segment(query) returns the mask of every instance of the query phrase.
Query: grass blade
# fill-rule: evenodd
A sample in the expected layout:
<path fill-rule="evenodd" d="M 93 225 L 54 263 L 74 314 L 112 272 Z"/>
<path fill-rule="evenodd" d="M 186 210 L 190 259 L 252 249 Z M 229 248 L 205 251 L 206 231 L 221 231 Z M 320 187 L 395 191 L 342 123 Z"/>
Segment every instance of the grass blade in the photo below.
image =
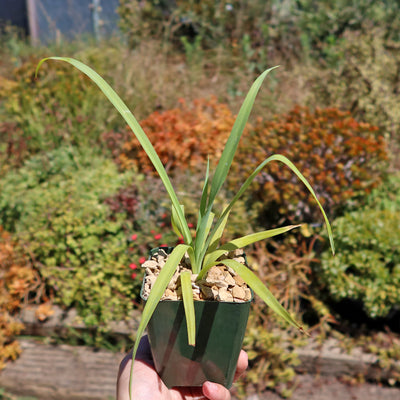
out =
<path fill-rule="evenodd" d="M 310 192 L 317 203 L 323 215 L 327 230 L 331 248 L 334 255 L 335 253 L 335 248 L 333 238 L 332 229 L 326 214 L 313 189 L 306 179 L 290 160 L 284 156 L 279 154 L 276 154 L 269 157 L 260 164 L 246 180 L 241 187 L 224 211 L 217 221 L 210 235 L 211 237 L 214 233 L 222 223 L 223 220 L 230 211 L 236 202 L 243 194 L 248 188 L 252 182 L 255 178 L 267 164 L 273 161 L 277 161 L 281 162 L 291 169 L 296 175 L 300 179 Z M 206 242 L 205 247 L 209 246 L 209 242 Z"/>
<path fill-rule="evenodd" d="M 171 226 L 173 230 L 177 235 L 179 237 L 183 236 L 183 229 L 180 223 L 180 221 L 178 217 L 177 212 L 174 206 L 172 206 L 171 211 Z M 182 205 L 180 205 L 183 215 L 184 213 L 184 206 Z"/>
<path fill-rule="evenodd" d="M 287 226 L 263 231 L 247 235 L 233 240 L 223 245 L 218 249 L 226 250 L 230 251 L 238 248 L 242 248 L 259 241 L 272 237 L 282 234 L 300 226 L 301 225 L 291 225 Z"/>
<path fill-rule="evenodd" d="M 206 174 L 203 188 L 200 202 L 199 215 L 199 219 L 198 224 L 200 224 L 201 223 L 201 219 L 204 215 L 206 211 L 207 205 L 207 199 L 209 184 L 209 175 L 210 163 L 208 158 L 207 163 Z"/>
<path fill-rule="evenodd" d="M 200 256 L 203 252 L 204 244 L 211 229 L 214 218 L 215 215 L 209 209 L 201 220 L 200 226 L 197 227 L 195 242 L 195 249 L 196 269 L 192 269 L 194 273 L 200 273 L 201 260 Z"/>
<path fill-rule="evenodd" d="M 261 74 L 252 85 L 241 107 L 227 142 L 217 166 L 215 173 L 212 180 L 208 205 L 208 208 L 212 208 L 213 203 L 217 194 L 225 181 L 234 157 L 240 139 L 250 114 L 257 94 L 265 78 L 271 71 L 278 67 L 272 67 Z"/>
<path fill-rule="evenodd" d="M 185 271 L 180 274 L 182 292 L 182 296 L 184 307 L 187 327 L 188 345 L 195 346 L 196 325 L 195 320 L 195 314 L 193 296 L 191 277 L 190 271 Z"/>
<path fill-rule="evenodd" d="M 45 61 L 50 60 L 63 61 L 72 65 L 90 78 L 98 87 L 119 112 L 131 129 L 135 135 L 148 156 L 160 177 L 177 212 L 178 218 L 183 229 L 183 236 L 186 243 L 191 243 L 191 237 L 190 232 L 181 209 L 173 187 L 162 163 L 153 146 L 136 119 L 122 100 L 106 81 L 95 71 L 80 61 L 67 57 L 49 57 L 41 60 L 36 69 L 36 76 L 40 67 Z"/>
<path fill-rule="evenodd" d="M 269 307 L 277 314 L 290 324 L 295 327 L 304 332 L 303 327 L 298 323 L 294 319 L 278 301 L 274 296 L 258 277 L 248 268 L 244 265 L 234 260 L 228 259 L 220 261 L 221 263 L 233 269 L 247 284 Z"/>
<path fill-rule="evenodd" d="M 236 250 L 237 249 L 243 248 L 253 243 L 272 237 L 282 234 L 300 226 L 301 225 L 289 225 L 291 226 L 282 227 L 278 228 L 255 233 L 239 238 L 233 240 L 225 244 L 214 251 L 207 254 L 204 260 L 204 265 L 198 277 L 199 280 L 204 276 L 208 269 L 215 265 L 216 260 L 227 252 Z"/>
<path fill-rule="evenodd" d="M 210 236 L 210 244 L 207 249 L 207 253 L 210 253 L 217 249 L 218 246 L 220 242 L 229 216 L 229 212 L 227 213 L 226 213 L 224 218 L 222 219 L 220 224 L 219 225 L 215 231 L 214 229 L 212 236 Z M 225 210 L 226 206 L 224 209 Z"/>

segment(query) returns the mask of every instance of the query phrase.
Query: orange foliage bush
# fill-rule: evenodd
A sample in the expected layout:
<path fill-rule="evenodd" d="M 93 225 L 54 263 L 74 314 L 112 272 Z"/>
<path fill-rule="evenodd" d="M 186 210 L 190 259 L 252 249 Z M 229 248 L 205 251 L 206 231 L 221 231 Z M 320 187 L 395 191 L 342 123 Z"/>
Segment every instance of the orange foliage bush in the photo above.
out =
<path fill-rule="evenodd" d="M 187 170 L 194 171 L 204 167 L 209 156 L 211 163 L 218 160 L 222 152 L 226 140 L 234 123 L 234 116 L 226 104 L 218 103 L 215 97 L 208 100 L 203 99 L 195 100 L 192 105 L 188 105 L 181 99 L 179 107 L 162 112 L 155 112 L 140 123 L 156 150 L 163 164 L 170 174 Z M 140 172 L 151 173 L 154 168 L 134 135 L 130 133 L 129 140 L 123 145 L 123 152 L 119 156 L 119 161 L 124 168 L 136 167 Z"/>
<path fill-rule="evenodd" d="M 9 359 L 14 359 L 20 354 L 20 349 L 18 344 L 14 337 L 19 334 L 23 326 L 14 316 L 20 309 L 24 300 L 30 291 L 35 290 L 39 285 L 39 279 L 37 275 L 27 259 L 21 253 L 17 248 L 10 235 L 0 227 L 0 370 L 5 367 L 5 362 Z"/>
<path fill-rule="evenodd" d="M 385 141 L 378 128 L 367 123 L 358 122 L 347 112 L 343 112 L 335 108 L 317 109 L 313 111 L 307 108 L 298 106 L 286 115 L 280 115 L 269 121 L 258 119 L 250 135 L 245 135 L 241 143 L 233 167 L 235 172 L 231 174 L 231 187 L 233 188 L 244 180 L 256 166 L 269 156 L 275 153 L 286 155 L 304 175 L 314 189 L 331 218 L 342 209 L 355 204 L 381 182 L 383 172 L 386 171 L 388 157 Z M 311 222 L 320 221 L 319 210 L 311 196 L 294 174 L 282 164 L 274 162 L 270 164 L 264 169 L 250 188 L 249 194 L 252 204 L 257 201 L 262 223 L 281 223 L 285 220 Z"/>

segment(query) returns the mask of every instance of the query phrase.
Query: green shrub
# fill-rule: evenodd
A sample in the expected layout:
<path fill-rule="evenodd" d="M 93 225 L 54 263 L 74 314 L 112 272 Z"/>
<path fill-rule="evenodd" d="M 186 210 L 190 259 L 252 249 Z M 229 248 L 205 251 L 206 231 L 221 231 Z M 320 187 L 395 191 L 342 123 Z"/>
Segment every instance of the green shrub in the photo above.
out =
<path fill-rule="evenodd" d="M 143 1 L 139 3 L 126 0 L 121 0 L 119 10 L 121 30 L 125 33 L 129 45 L 134 48 L 148 37 L 156 38 L 162 41 L 165 49 L 183 50 L 190 59 L 194 49 L 198 52 L 205 50 L 228 50 L 231 60 L 244 65 L 249 72 L 261 72 L 272 57 L 289 60 L 292 56 L 299 57 L 302 49 L 295 13 L 296 7 L 287 2 L 277 2 L 258 0 L 247 2 L 236 0 L 231 1 L 223 0 L 214 1 L 208 0 L 194 4 L 190 1 L 180 0 L 175 2 L 165 1 Z"/>
<path fill-rule="evenodd" d="M 160 191 L 164 190 L 154 178 L 136 174 L 133 181 L 133 172 L 119 173 L 114 163 L 101 157 L 92 155 L 88 150 L 80 152 L 73 147 L 62 147 L 50 152 L 32 157 L 18 171 L 9 171 L 0 182 L 0 222 L 10 230 L 24 243 L 55 302 L 68 307 L 76 307 L 85 324 L 104 328 L 110 320 L 124 318 L 132 308 L 137 306 L 142 274 L 139 267 L 151 248 L 158 245 L 176 245 L 177 239 L 171 228 L 168 204 L 159 201 Z M 189 190 L 188 197 L 193 194 Z"/>
<path fill-rule="evenodd" d="M 342 213 L 343 209 L 359 202 L 379 184 L 387 167 L 387 159 L 386 144 L 377 127 L 356 121 L 349 113 L 333 108 L 311 110 L 303 107 L 297 107 L 285 115 L 278 115 L 272 120 L 259 119 L 253 126 L 249 135 L 244 136 L 234 166 L 237 170 L 231 185 L 237 184 L 241 176 L 247 176 L 252 170 L 252 166 L 258 164 L 272 153 L 280 153 L 288 157 L 304 174 L 317 193 L 328 215 L 332 216 Z M 284 214 L 291 222 L 314 222 L 319 220 L 318 209 L 302 184 L 283 165 L 273 164 L 262 172 L 250 191 L 249 202 L 258 210 L 261 224 L 281 224 Z"/>
<path fill-rule="evenodd" d="M 139 280 L 132 280 L 128 266 L 130 262 L 128 251 L 127 236 L 132 233 L 132 221 L 127 218 L 126 213 L 113 212 L 103 200 L 115 194 L 120 187 L 132 184 L 132 177 L 131 173 L 119 174 L 112 162 L 102 158 L 79 153 L 71 148 L 61 148 L 43 155 L 39 155 L 31 158 L 17 171 L 8 173 L 0 182 L 0 223 L 15 234 L 26 246 L 33 258 L 34 264 L 47 284 L 54 293 L 55 301 L 67 307 L 75 306 L 87 325 L 101 325 L 113 319 L 123 318 L 133 306 L 132 301 L 136 299 L 140 284 Z"/>
<path fill-rule="evenodd" d="M 364 33 L 380 27 L 386 39 L 400 41 L 398 20 L 399 6 L 396 2 L 373 2 L 369 0 L 355 0 L 350 3 L 346 0 L 330 1 L 303 0 L 296 2 L 255 0 L 246 2 L 238 0 L 224 0 L 212 1 L 208 0 L 196 3 L 186 0 L 170 1 L 166 0 L 133 2 L 129 0 L 121 0 L 119 10 L 121 30 L 126 34 L 130 46 L 135 47 L 146 38 L 151 37 L 180 46 L 182 36 L 194 44 L 199 37 L 202 49 L 229 48 L 234 54 L 245 58 L 252 68 L 265 68 L 265 63 L 272 58 L 277 57 L 291 62 L 296 59 L 309 58 L 329 63 L 339 61 L 333 48 L 344 41 L 344 36 L 348 33 Z"/>
<path fill-rule="evenodd" d="M 400 41 L 398 14 L 400 10 L 400 5 L 396 2 L 376 2 L 369 0 L 355 0 L 351 2 L 344 0 L 329 1 L 329 0 L 303 0 L 298 3 L 294 13 L 297 27 L 305 50 L 315 57 L 323 56 L 326 61 L 330 62 L 331 48 L 343 43 L 342 39 L 349 33 L 357 31 L 357 35 L 373 30 L 378 27 L 383 30 L 385 38 Z"/>
<path fill-rule="evenodd" d="M 386 181 L 385 184 L 381 185 L 370 194 L 367 199 L 367 204 L 369 208 L 380 210 L 386 210 L 394 212 L 400 211 L 400 175 L 398 171 L 397 173 L 389 176 Z"/>
<path fill-rule="evenodd" d="M 120 0 L 118 11 L 120 17 L 119 26 L 126 36 L 130 47 L 136 47 L 141 40 L 146 37 L 161 38 L 166 27 L 166 22 L 170 16 L 173 10 L 169 1 L 159 0 L 153 1 L 145 0 L 140 2 L 127 0 Z"/>
<path fill-rule="evenodd" d="M 371 317 L 386 317 L 389 312 L 400 304 L 400 209 L 397 205 L 397 209 L 386 209 L 376 210 L 368 208 L 350 213 L 334 221 L 333 227 L 337 249 L 336 257 L 330 257 L 327 252 L 322 255 L 321 265 L 318 271 L 319 281 L 325 285 L 330 297 L 335 300 L 350 299 L 361 301 L 367 314 Z"/>

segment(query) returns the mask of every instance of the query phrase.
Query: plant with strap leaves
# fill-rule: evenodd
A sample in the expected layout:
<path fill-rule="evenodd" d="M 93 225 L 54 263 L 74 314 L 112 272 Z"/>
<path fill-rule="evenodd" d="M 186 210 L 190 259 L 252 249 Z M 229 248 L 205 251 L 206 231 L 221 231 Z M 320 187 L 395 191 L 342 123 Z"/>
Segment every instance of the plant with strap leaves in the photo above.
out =
<path fill-rule="evenodd" d="M 177 235 L 183 238 L 183 243 L 176 246 L 165 263 L 152 287 L 142 314 L 133 351 L 132 360 L 134 360 L 141 337 L 156 307 L 183 257 L 188 253 L 193 274 L 198 274 L 197 280 L 201 280 L 213 265 L 222 264 L 233 269 L 261 299 L 288 323 L 303 331 L 301 326 L 279 302 L 262 282 L 248 267 L 232 259 L 218 260 L 221 256 L 236 249 L 242 248 L 251 244 L 289 231 L 300 225 L 292 225 L 250 234 L 221 245 L 221 238 L 233 207 L 263 168 L 271 162 L 277 161 L 289 167 L 304 184 L 313 196 L 323 215 L 333 253 L 334 247 L 332 232 L 327 216 L 313 189 L 303 175 L 289 159 L 279 154 L 272 155 L 259 164 L 246 180 L 230 202 L 219 215 L 214 214 L 214 202 L 228 175 L 239 142 L 253 106 L 257 94 L 265 78 L 275 67 L 265 70 L 253 83 L 240 109 L 213 176 L 210 175 L 209 162 L 206 171 L 198 213 L 198 218 L 195 235 L 192 235 L 185 217 L 184 209 L 175 192 L 170 179 L 159 157 L 147 136 L 134 116 L 122 100 L 103 78 L 88 66 L 77 60 L 65 57 L 50 57 L 41 60 L 36 69 L 36 76 L 41 65 L 48 60 L 57 60 L 70 63 L 90 78 L 96 84 L 125 120 L 147 154 L 164 185 L 171 201 L 172 226 Z M 181 275 L 182 296 L 187 324 L 188 343 L 194 346 L 196 337 L 194 303 L 192 292 L 190 271 L 183 271 Z"/>

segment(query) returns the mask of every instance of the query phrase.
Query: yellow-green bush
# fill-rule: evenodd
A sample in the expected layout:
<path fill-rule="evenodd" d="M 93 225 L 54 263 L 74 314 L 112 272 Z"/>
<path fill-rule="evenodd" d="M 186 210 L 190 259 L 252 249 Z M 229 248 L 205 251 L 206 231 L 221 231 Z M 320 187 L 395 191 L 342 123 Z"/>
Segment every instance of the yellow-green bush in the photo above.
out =
<path fill-rule="evenodd" d="M 400 293 L 398 289 L 400 284 L 400 208 L 396 210 L 383 210 L 365 209 L 350 213 L 334 221 L 333 226 L 336 240 L 337 252 L 336 257 L 330 257 L 326 252 L 322 256 L 321 266 L 318 270 L 319 282 L 325 285 L 331 299 L 338 301 L 346 299 L 356 300 L 362 303 L 365 311 L 369 317 L 385 317 L 400 305 Z"/>
<path fill-rule="evenodd" d="M 349 32 L 344 35 L 344 40 L 331 48 L 332 53 L 336 59 L 335 67 L 329 67 L 325 65 L 316 68 L 312 65 L 304 72 L 306 81 L 305 86 L 311 89 L 306 97 L 309 104 L 334 105 L 346 110 L 350 110 L 352 115 L 356 118 L 380 127 L 383 133 L 392 138 L 394 143 L 399 141 L 400 121 L 400 114 L 398 110 L 398 98 L 400 90 L 400 46 L 398 41 L 389 40 L 386 36 L 384 27 L 368 30 L 362 34 L 354 32 Z"/>
<path fill-rule="evenodd" d="M 0 222 L 26 245 L 42 278 L 53 293 L 55 301 L 67 307 L 75 306 L 87 325 L 101 326 L 114 319 L 124 318 L 132 308 L 140 287 L 140 280 L 132 280 L 129 267 L 128 237 L 132 232 L 132 219 L 127 218 L 126 212 L 112 212 L 110 207 L 104 200 L 116 193 L 120 187 L 132 184 L 132 173 L 119 174 L 113 162 L 100 157 L 91 157 L 88 150 L 83 156 L 78 151 L 64 147 L 30 159 L 17 171 L 8 173 L 0 182 Z"/>
<path fill-rule="evenodd" d="M 99 138 L 103 128 L 104 115 L 106 104 L 95 88 L 83 75 L 61 64 L 56 70 L 50 65 L 45 65 L 38 80 L 34 79 L 35 70 L 40 58 L 32 57 L 14 69 L 12 77 L 13 81 L 12 87 L 4 89 L 2 94 L 4 98 L 1 111 L 2 119 L 0 126 L 2 137 L 6 139 L 12 132 L 12 140 L 8 138 L 8 143 L 21 143 L 31 154 L 56 148 L 62 144 L 87 145 L 101 144 Z M 2 154 L 6 149 L 0 149 Z"/>

